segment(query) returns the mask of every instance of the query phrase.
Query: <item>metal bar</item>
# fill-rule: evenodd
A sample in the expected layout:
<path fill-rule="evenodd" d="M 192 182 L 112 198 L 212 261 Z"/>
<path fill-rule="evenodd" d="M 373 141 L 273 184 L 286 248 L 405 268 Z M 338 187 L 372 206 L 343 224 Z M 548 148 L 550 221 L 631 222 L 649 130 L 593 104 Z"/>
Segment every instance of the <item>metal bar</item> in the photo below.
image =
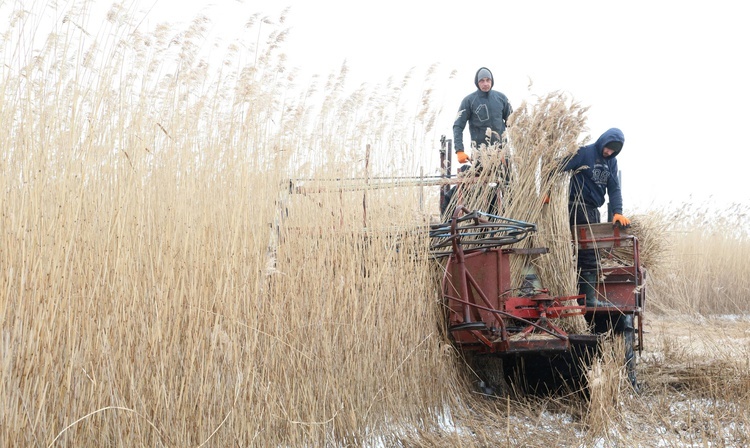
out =
<path fill-rule="evenodd" d="M 459 293 L 462 298 L 468 298 L 468 287 L 466 279 L 466 269 L 463 251 L 459 243 L 459 238 L 453 238 L 452 243 L 453 252 L 456 260 L 456 265 L 458 272 L 458 278 L 456 279 L 459 287 Z M 465 323 L 473 322 L 470 313 L 470 309 L 468 305 L 465 305 L 463 311 L 464 316 L 463 317 Z M 455 212 L 451 222 L 452 233 L 456 235 L 457 218 Z"/>
<path fill-rule="evenodd" d="M 421 176 L 378 176 L 358 177 L 336 177 L 326 178 L 322 177 L 300 178 L 295 178 L 285 179 L 291 182 L 330 182 L 353 181 L 363 181 L 367 179 L 374 180 L 419 180 Z M 440 179 L 444 177 L 441 175 L 425 176 L 429 179 Z"/>
<path fill-rule="evenodd" d="M 445 297 L 451 300 L 453 300 L 468 306 L 484 310 L 492 313 L 496 313 L 513 319 L 535 327 L 551 335 L 560 339 L 566 340 L 568 335 L 557 334 L 552 331 L 541 326 L 535 323 L 519 317 L 517 317 L 509 313 L 491 308 L 483 307 L 483 306 L 465 301 L 459 298 L 446 295 Z"/>
<path fill-rule="evenodd" d="M 310 194 L 334 191 L 359 191 L 364 189 L 373 190 L 389 188 L 410 187 L 439 186 L 449 184 L 455 184 L 461 182 L 458 180 L 433 179 L 429 176 L 424 178 L 411 178 L 404 181 L 367 183 L 357 184 L 350 184 L 323 186 L 308 186 L 291 184 L 290 193 L 295 194 Z"/>

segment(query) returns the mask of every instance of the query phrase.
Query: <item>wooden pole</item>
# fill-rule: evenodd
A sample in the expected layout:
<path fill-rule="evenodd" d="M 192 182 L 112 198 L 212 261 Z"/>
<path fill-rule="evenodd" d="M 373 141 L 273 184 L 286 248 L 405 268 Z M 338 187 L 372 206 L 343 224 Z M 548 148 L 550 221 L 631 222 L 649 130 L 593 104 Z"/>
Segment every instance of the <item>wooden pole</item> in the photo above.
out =
<path fill-rule="evenodd" d="M 367 228 L 367 192 L 369 185 L 369 166 L 370 148 L 370 144 L 366 144 L 365 165 L 365 187 L 363 193 L 363 225 L 366 230 Z"/>

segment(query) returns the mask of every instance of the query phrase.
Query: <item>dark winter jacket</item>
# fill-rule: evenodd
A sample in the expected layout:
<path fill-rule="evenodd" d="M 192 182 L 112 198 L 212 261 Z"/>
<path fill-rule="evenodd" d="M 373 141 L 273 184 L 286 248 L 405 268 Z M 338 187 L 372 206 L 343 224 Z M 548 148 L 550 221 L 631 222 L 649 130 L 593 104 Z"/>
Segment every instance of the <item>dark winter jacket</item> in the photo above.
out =
<path fill-rule="evenodd" d="M 577 171 L 572 178 L 570 184 L 570 202 L 582 202 L 588 206 L 601 207 L 605 201 L 605 194 L 608 195 L 612 212 L 622 214 L 622 198 L 616 157 L 622 149 L 619 149 L 608 158 L 604 158 L 603 149 L 611 142 L 619 142 L 624 144 L 624 134 L 620 129 L 612 128 L 605 132 L 592 144 L 580 147 L 576 154 L 565 164 L 564 171 Z"/>
<path fill-rule="evenodd" d="M 477 144 L 493 144 L 499 141 L 499 137 L 506 130 L 506 121 L 512 112 L 512 108 L 507 97 L 503 93 L 493 90 L 482 92 L 479 88 L 477 77 L 480 71 L 485 68 L 481 67 L 475 75 L 475 83 L 477 90 L 464 98 L 460 105 L 457 117 L 453 125 L 454 141 L 456 152 L 464 150 L 463 139 L 463 132 L 468 121 L 471 140 Z M 488 127 L 493 131 L 492 138 L 487 142 L 486 131 Z M 492 83 L 494 87 L 494 76 Z"/>

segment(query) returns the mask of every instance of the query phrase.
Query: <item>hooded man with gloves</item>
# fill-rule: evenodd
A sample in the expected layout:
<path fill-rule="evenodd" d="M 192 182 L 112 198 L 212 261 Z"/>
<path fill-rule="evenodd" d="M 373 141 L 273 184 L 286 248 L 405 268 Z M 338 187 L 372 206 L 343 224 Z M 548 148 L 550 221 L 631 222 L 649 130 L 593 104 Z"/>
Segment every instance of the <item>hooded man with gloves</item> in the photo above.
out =
<path fill-rule="evenodd" d="M 616 157 L 622 149 L 624 144 L 624 134 L 620 129 L 612 128 L 605 132 L 592 144 L 581 147 L 577 152 L 565 165 L 563 170 L 576 172 L 571 179 L 569 198 L 570 224 L 577 225 L 600 222 L 599 208 L 605 203 L 605 194 L 609 197 L 610 206 L 613 212 L 613 223 L 626 227 L 630 225 L 630 220 L 622 215 L 622 200 L 621 189 L 618 174 L 618 166 Z"/>
<path fill-rule="evenodd" d="M 568 207 L 571 226 L 593 224 L 601 222 L 599 209 L 605 202 L 605 194 L 608 198 L 613 216 L 613 224 L 625 227 L 630 226 L 630 220 L 622 215 L 622 198 L 616 157 L 624 146 L 624 134 L 619 128 L 611 128 L 603 133 L 594 143 L 579 148 L 576 154 L 571 157 L 564 166 L 563 170 L 575 172 L 570 182 L 569 199 Z M 580 274 L 582 288 L 581 293 L 586 294 L 586 306 L 608 306 L 608 304 L 596 300 L 592 284 L 595 285 L 598 268 L 598 256 L 595 249 L 583 249 L 578 251 L 578 267 Z"/>
<path fill-rule="evenodd" d="M 625 227 L 630 226 L 630 220 L 622 215 L 622 198 L 616 157 L 624 146 L 624 134 L 619 128 L 611 128 L 606 131 L 592 144 L 580 147 L 575 155 L 567 161 L 563 169 L 574 173 L 570 183 L 569 200 L 569 216 L 571 226 L 600 223 L 599 208 L 605 203 L 605 195 L 608 195 L 613 224 Z M 633 315 L 629 313 L 605 313 L 586 314 L 587 321 L 593 325 L 594 332 L 600 334 L 611 329 L 617 334 L 622 334 L 625 342 L 625 361 L 630 382 L 633 387 L 638 390 L 635 372 L 635 358 L 634 345 L 635 331 Z M 599 280 L 599 265 L 597 249 L 580 249 L 578 253 L 579 285 L 579 293 L 585 296 L 583 301 L 588 309 L 602 307 L 610 309 L 615 306 L 604 298 L 600 301 L 597 287 Z"/>
<path fill-rule="evenodd" d="M 482 145 L 490 145 L 501 142 L 501 137 L 506 127 L 507 120 L 512 112 L 512 108 L 507 97 L 503 93 L 493 90 L 494 80 L 492 73 L 488 68 L 482 67 L 476 73 L 474 79 L 477 90 L 466 96 L 461 102 L 457 116 L 453 126 L 454 141 L 458 162 L 463 164 L 472 159 L 464 152 L 463 133 L 468 122 L 472 148 L 478 148 Z"/>

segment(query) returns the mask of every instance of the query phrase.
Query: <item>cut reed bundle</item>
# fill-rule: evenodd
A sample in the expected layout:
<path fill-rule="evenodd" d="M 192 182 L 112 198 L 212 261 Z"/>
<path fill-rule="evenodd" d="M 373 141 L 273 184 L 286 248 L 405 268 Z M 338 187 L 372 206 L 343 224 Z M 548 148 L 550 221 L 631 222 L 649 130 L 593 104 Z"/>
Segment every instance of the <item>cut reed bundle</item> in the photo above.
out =
<path fill-rule="evenodd" d="M 665 215 L 657 212 L 631 215 L 631 226 L 627 229 L 628 233 L 636 237 L 639 245 L 640 264 L 649 272 L 659 276 L 667 273 L 674 260 L 672 252 L 672 243 L 669 228 L 669 221 Z M 632 247 L 626 248 L 613 248 L 608 255 L 612 257 L 613 261 L 628 265 L 633 263 L 633 254 Z"/>
<path fill-rule="evenodd" d="M 521 243 L 525 247 L 549 247 L 549 253 L 532 259 L 515 258 L 513 266 L 514 279 L 520 283 L 524 265 L 531 263 L 536 267 L 537 273 L 543 284 L 553 295 L 562 296 L 578 295 L 577 272 L 571 248 L 571 235 L 567 208 L 569 174 L 561 171 L 564 162 L 578 150 L 580 134 L 585 130 L 587 109 L 558 91 L 540 98 L 535 104 L 523 103 L 512 115 L 508 131 L 508 148 L 510 155 L 510 175 L 502 206 L 503 214 L 511 218 L 536 223 L 539 231 L 530 239 Z M 586 326 L 584 318 L 564 320 L 569 330 L 583 332 Z M 545 195 L 550 197 L 549 205 L 543 202 Z"/>

